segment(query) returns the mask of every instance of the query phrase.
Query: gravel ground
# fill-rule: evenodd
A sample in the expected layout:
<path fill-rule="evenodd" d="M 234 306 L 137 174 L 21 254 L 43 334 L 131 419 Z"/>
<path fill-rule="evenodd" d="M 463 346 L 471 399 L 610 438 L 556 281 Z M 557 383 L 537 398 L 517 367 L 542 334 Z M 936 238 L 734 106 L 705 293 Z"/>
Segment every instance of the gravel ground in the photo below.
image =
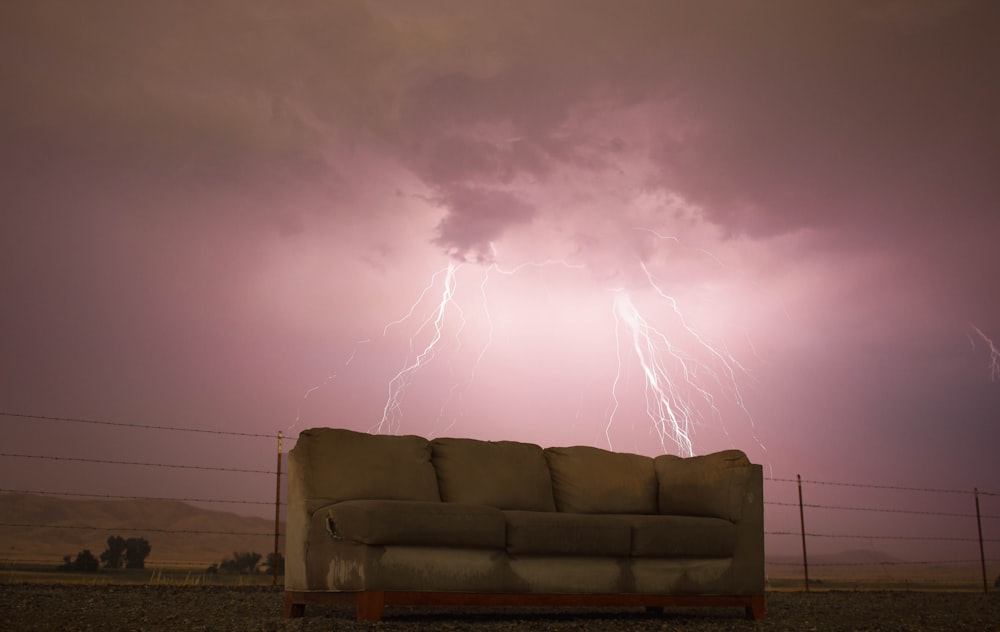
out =
<path fill-rule="evenodd" d="M 308 606 L 305 618 L 290 620 L 282 617 L 283 593 L 273 588 L 136 586 L 59 586 L 24 584 L 0 586 L 0 629 L 12 632 L 29 631 L 274 631 L 365 630 L 413 632 L 427 630 L 513 630 L 720 631 L 724 630 L 805 631 L 891 630 L 920 631 L 961 630 L 1000 631 L 1000 593 L 892 592 L 780 592 L 767 594 L 767 617 L 758 623 L 744 619 L 742 609 L 728 608 L 695 609 L 669 609 L 660 615 L 636 609 L 413 608 L 387 607 L 381 623 L 358 623 L 351 608 Z"/>

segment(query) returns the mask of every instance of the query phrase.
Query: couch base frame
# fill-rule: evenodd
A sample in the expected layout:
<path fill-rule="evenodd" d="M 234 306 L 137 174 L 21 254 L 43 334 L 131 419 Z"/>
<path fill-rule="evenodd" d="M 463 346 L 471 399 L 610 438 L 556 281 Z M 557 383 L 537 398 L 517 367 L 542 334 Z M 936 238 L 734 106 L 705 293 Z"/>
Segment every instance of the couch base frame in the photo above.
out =
<path fill-rule="evenodd" d="M 285 592 L 285 616 L 291 618 L 303 617 L 306 605 L 355 605 L 358 621 L 379 621 L 385 605 L 420 606 L 527 606 L 550 607 L 644 607 L 657 610 L 667 607 L 744 607 L 747 618 L 756 620 L 763 619 L 765 611 L 765 598 L 763 594 L 747 596 L 701 595 L 680 596 L 635 594 L 558 594 L 502 593 L 427 592 L 419 591 L 289 591 Z"/>

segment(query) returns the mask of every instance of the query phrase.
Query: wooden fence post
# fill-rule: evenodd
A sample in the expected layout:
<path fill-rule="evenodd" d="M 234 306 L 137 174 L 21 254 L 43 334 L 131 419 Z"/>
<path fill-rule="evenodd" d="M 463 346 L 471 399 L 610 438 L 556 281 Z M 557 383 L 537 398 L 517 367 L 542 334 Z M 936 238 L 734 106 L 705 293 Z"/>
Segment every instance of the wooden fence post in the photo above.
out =
<path fill-rule="evenodd" d="M 273 585 L 278 586 L 279 568 L 281 564 L 281 560 L 279 548 L 280 544 L 280 501 L 283 433 L 278 431 L 277 456 L 276 483 L 275 510 L 274 543 L 273 562 L 272 566 L 273 574 Z"/>
<path fill-rule="evenodd" d="M 983 590 L 984 594 L 988 592 L 988 583 L 984 550 L 980 508 L 978 492 L 978 488 L 974 488 L 974 493 L 978 532 L 979 546 L 982 574 Z"/>

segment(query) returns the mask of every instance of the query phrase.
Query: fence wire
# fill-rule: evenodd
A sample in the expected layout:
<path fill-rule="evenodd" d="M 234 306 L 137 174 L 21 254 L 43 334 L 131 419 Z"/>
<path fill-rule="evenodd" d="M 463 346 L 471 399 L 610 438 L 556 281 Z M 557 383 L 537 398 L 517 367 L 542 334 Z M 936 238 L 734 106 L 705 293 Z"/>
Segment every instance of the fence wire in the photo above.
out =
<path fill-rule="evenodd" d="M 876 512 L 935 516 L 969 518 L 977 518 L 976 514 L 972 513 L 943 512 L 920 510 L 908 510 L 887 508 L 856 506 L 836 505 L 829 505 L 804 503 L 800 506 L 807 508 L 839 510 L 853 511 Z M 800 507 L 799 503 L 771 501 L 765 501 L 765 505 L 796 507 Z M 993 519 L 1000 518 L 1000 515 L 981 514 L 980 518 L 989 518 Z"/>
<path fill-rule="evenodd" d="M 846 482 L 826 481 L 801 479 L 803 480 L 792 479 L 777 477 L 768 477 L 764 481 L 798 484 L 797 483 L 819 485 L 861 488 L 930 493 L 939 493 L 950 494 L 973 495 L 975 491 L 957 489 L 918 487 L 912 487 L 896 485 L 889 485 L 868 483 Z M 996 496 L 1000 494 L 979 489 L 977 494 L 982 495 Z"/>
<path fill-rule="evenodd" d="M 235 500 L 231 499 L 187 497 L 174 497 L 139 495 L 124 495 L 102 494 L 26 489 L 16 489 L 0 488 L 0 493 L 14 493 L 38 495 L 48 495 L 60 497 L 70 496 L 75 497 L 84 497 L 114 500 L 161 500 L 177 502 L 193 502 L 211 504 L 221 503 L 226 504 L 246 504 L 274 506 L 274 501 Z M 287 502 L 281 501 L 281 505 L 286 507 Z"/>
<path fill-rule="evenodd" d="M 39 421 L 49 421 L 98 425 L 121 427 L 140 429 L 208 434 L 245 437 L 274 439 L 276 435 L 199 428 L 153 425 L 71 417 L 50 416 L 0 411 L 0 416 Z"/>
<path fill-rule="evenodd" d="M 31 454 L 9 453 L 0 453 L 0 457 L 34 459 L 105 464 L 139 466 L 183 469 L 233 472 L 277 475 L 275 470 L 266 470 L 197 465 L 183 464 L 171 464 L 135 461 L 127 461 L 104 459 Z"/>

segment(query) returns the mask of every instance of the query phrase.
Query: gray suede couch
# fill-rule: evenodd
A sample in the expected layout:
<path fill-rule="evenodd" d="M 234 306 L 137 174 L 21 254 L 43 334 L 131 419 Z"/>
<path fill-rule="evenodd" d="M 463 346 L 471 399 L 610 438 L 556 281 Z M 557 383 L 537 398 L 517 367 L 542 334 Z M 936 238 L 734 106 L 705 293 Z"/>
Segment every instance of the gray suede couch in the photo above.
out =
<path fill-rule="evenodd" d="M 378 620 L 386 604 L 513 605 L 738 606 L 754 619 L 764 615 L 762 470 L 737 449 L 687 459 L 665 454 L 655 458 L 583 446 L 547 448 L 520 442 L 366 434 L 343 429 L 317 428 L 302 431 L 290 454 L 285 579 L 287 617 L 302 616 L 307 603 L 355 603 L 360 620 Z"/>

